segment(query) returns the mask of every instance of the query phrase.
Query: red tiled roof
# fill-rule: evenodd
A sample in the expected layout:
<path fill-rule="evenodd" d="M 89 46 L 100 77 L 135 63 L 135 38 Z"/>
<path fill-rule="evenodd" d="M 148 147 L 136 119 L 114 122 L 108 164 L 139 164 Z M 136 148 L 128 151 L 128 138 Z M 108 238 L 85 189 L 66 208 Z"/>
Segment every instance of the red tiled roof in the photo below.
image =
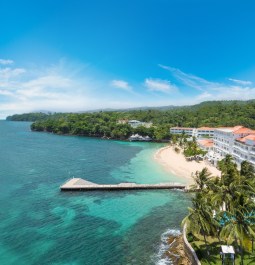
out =
<path fill-rule="evenodd" d="M 250 140 L 255 141 L 255 135 L 254 134 L 250 134 L 250 135 L 240 138 L 236 139 L 237 141 L 245 143 L 247 141 L 245 140 Z"/>
<path fill-rule="evenodd" d="M 213 147 L 213 140 L 211 139 L 206 139 L 202 140 L 199 140 L 198 143 L 203 146 L 206 147 Z"/>
<path fill-rule="evenodd" d="M 250 134 L 255 133 L 255 131 L 251 130 L 251 129 L 244 127 L 240 127 L 242 128 L 239 128 L 233 131 L 234 134 Z"/>
<path fill-rule="evenodd" d="M 236 126 L 232 127 L 222 127 L 217 129 L 227 129 L 231 131 L 235 134 L 250 134 L 255 133 L 255 131 L 252 130 L 243 126 Z"/>

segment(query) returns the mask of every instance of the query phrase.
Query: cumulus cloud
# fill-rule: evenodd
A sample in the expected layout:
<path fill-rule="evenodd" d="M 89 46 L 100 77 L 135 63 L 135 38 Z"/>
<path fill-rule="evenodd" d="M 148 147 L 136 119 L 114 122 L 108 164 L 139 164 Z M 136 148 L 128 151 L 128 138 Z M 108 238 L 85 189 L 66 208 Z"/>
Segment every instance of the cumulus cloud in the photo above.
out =
<path fill-rule="evenodd" d="M 123 80 L 112 80 L 111 82 L 111 86 L 113 86 L 113 87 L 128 91 L 131 91 L 132 89 L 132 87 L 128 84 L 129 83 Z"/>
<path fill-rule="evenodd" d="M 158 91 L 166 93 L 172 92 L 176 92 L 178 89 L 176 85 L 173 84 L 172 85 L 170 81 L 166 80 L 159 79 L 147 78 L 144 83 L 147 89 L 151 91 Z"/>
<path fill-rule="evenodd" d="M 0 59 L 0 65 L 7 65 L 12 64 L 15 62 L 13 60 L 7 59 Z"/>
<path fill-rule="evenodd" d="M 252 85 L 252 82 L 250 81 L 239 80 L 237 79 L 230 78 L 227 80 L 229 80 L 237 84 L 244 85 L 242 86 L 247 86 Z"/>

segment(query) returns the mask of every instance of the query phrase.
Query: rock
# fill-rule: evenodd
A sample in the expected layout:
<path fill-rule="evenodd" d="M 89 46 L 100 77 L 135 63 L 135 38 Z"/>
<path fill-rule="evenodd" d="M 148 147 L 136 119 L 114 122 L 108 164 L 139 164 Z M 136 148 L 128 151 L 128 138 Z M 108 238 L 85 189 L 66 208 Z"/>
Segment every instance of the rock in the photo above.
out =
<path fill-rule="evenodd" d="M 171 236 L 169 237 L 168 242 L 170 246 L 168 250 L 167 250 L 165 254 L 173 261 L 173 264 L 180 265 L 191 265 L 191 262 L 185 253 L 184 248 L 183 238 L 181 234 L 180 236 Z"/>

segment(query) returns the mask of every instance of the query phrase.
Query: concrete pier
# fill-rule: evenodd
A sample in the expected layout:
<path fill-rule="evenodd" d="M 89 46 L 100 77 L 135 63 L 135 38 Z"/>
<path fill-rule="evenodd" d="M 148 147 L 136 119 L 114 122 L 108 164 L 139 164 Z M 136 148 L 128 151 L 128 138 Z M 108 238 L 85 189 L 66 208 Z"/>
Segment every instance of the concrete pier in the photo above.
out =
<path fill-rule="evenodd" d="M 98 184 L 91 182 L 85 180 L 80 178 L 72 178 L 65 182 L 60 188 L 61 191 L 79 191 L 100 190 L 132 190 L 153 189 L 182 189 L 182 190 L 186 189 L 186 186 L 182 184 L 178 183 L 170 183 L 148 184 L 141 184 L 131 183 L 109 184 Z"/>

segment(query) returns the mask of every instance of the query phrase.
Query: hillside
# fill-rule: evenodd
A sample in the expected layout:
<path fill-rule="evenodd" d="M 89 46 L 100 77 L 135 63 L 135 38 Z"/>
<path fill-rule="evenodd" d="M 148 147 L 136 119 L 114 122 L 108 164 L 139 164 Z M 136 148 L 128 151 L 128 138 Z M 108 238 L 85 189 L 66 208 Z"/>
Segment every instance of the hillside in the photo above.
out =
<path fill-rule="evenodd" d="M 249 101 L 216 101 L 204 102 L 196 105 L 174 108 L 166 110 L 157 109 L 139 110 L 105 111 L 90 113 L 57 113 L 53 114 L 33 113 L 9 116 L 6 120 L 19 121 L 36 121 L 31 125 L 32 130 L 39 131 L 45 131 L 62 134 L 84 135 L 93 136 L 103 136 L 122 139 L 127 137 L 133 133 L 139 133 L 143 135 L 148 135 L 156 139 L 169 139 L 169 128 L 173 126 L 198 127 L 203 126 L 209 126 L 214 127 L 227 126 L 242 125 L 250 128 L 255 129 L 255 100 Z M 147 122 L 153 122 L 154 126 L 151 128 L 145 128 L 143 127 L 136 129 L 131 128 L 128 124 L 117 124 L 118 119 L 135 119 Z"/>

